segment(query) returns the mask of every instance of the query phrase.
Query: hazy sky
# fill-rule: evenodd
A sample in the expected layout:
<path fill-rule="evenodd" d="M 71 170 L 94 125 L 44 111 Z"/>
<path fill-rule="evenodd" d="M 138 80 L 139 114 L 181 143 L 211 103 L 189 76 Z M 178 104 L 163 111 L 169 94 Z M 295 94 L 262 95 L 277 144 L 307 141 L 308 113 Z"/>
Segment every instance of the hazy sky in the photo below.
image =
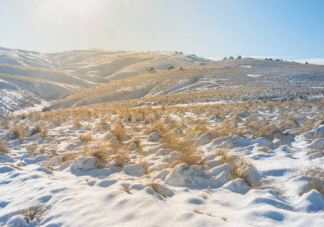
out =
<path fill-rule="evenodd" d="M 151 50 L 182 51 L 189 54 L 193 53 L 201 56 L 214 58 L 231 55 L 254 56 L 271 56 L 286 59 L 295 59 L 324 58 L 324 0 L 226 0 L 220 1 L 210 0 L 79 0 L 0 0 L 0 46 L 11 47 L 48 52 L 58 52 L 66 50 L 97 48 L 120 50 L 131 50 L 142 51 Z"/>

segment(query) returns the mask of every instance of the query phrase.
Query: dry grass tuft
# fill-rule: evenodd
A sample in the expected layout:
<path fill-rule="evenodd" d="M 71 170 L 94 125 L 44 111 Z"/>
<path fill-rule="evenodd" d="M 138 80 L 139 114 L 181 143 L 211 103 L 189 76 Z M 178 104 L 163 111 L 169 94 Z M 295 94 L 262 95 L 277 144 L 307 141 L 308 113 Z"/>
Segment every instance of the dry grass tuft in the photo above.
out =
<path fill-rule="evenodd" d="M 121 185 L 121 188 L 119 190 L 125 191 L 126 193 L 131 194 L 133 193 L 131 192 L 129 186 L 127 185 Z"/>
<path fill-rule="evenodd" d="M 315 190 L 316 190 L 322 194 L 324 197 L 324 180 L 323 180 L 315 177 L 311 177 L 313 178 L 310 178 L 307 185 L 303 188 L 302 187 L 301 194 L 304 194 L 309 192 L 314 189 Z"/>
<path fill-rule="evenodd" d="M 7 154 L 9 153 L 9 149 L 8 148 L 4 143 L 0 141 L 0 154 L 4 154 L 2 153 Z"/>
<path fill-rule="evenodd" d="M 100 149 L 96 149 L 91 155 L 97 158 L 99 161 L 105 165 L 109 163 L 108 160 L 109 157 L 106 151 L 99 148 Z"/>
<path fill-rule="evenodd" d="M 36 220 L 36 218 L 39 222 L 42 219 L 45 214 L 45 209 L 40 206 L 42 205 L 33 205 L 27 204 L 25 207 L 20 210 L 20 214 L 24 217 L 24 219 L 26 222 L 28 224 L 34 220 Z"/>
<path fill-rule="evenodd" d="M 24 170 L 22 169 L 20 164 L 5 163 L 2 163 L 2 165 L 4 165 L 14 168 L 18 170 Z"/>
<path fill-rule="evenodd" d="M 65 153 L 61 156 L 62 160 L 63 163 L 69 161 L 74 160 L 75 155 L 71 152 L 67 152 Z"/>
<path fill-rule="evenodd" d="M 142 151 L 143 149 L 142 145 L 140 144 L 142 143 L 140 139 L 138 138 L 136 138 L 131 141 L 136 144 L 137 150 L 138 151 Z"/>
<path fill-rule="evenodd" d="M 27 148 L 29 154 L 32 155 L 37 151 L 38 145 L 35 143 L 32 144 L 32 145 Z"/>
<path fill-rule="evenodd" d="M 13 133 L 14 137 L 12 138 L 17 139 L 21 142 L 24 136 L 23 130 L 19 124 L 14 125 L 10 130 Z"/>
<path fill-rule="evenodd" d="M 48 130 L 49 129 L 45 128 L 42 130 L 41 136 L 44 140 L 45 139 L 48 137 Z"/>
<path fill-rule="evenodd" d="M 92 138 L 91 134 L 81 134 L 79 137 L 79 138 L 83 143 L 87 143 L 91 141 L 92 139 Z"/>
<path fill-rule="evenodd" d="M 117 136 L 118 141 L 121 143 L 125 141 L 126 129 L 123 127 L 114 127 L 113 131 L 112 129 L 112 133 L 113 133 L 116 138 Z"/>
<path fill-rule="evenodd" d="M 231 171 L 231 175 L 233 179 L 235 179 L 240 178 L 245 180 L 248 176 L 249 175 L 250 167 L 252 167 L 252 165 L 250 161 L 244 157 L 240 157 L 232 163 L 231 164 L 232 166 Z"/>
<path fill-rule="evenodd" d="M 82 126 L 81 121 L 80 123 L 79 119 L 75 119 L 74 121 L 74 125 L 78 127 L 79 128 L 83 127 Z"/>
<path fill-rule="evenodd" d="M 206 193 L 211 194 L 211 192 L 212 194 L 211 189 L 209 185 L 208 187 L 205 191 Z"/>

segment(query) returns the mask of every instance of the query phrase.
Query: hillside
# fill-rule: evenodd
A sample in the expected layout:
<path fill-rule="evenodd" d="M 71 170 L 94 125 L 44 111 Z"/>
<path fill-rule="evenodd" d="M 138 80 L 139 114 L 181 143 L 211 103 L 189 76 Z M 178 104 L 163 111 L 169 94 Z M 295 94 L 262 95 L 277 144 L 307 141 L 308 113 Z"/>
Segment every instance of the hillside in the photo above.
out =
<path fill-rule="evenodd" d="M 33 107 L 40 104 L 32 99 L 28 102 L 18 101 L 17 96 L 20 89 L 14 91 L 15 97 L 9 96 L 13 90 L 10 88 L 21 88 L 21 90 L 28 93 L 47 106 L 49 101 L 54 101 L 72 92 L 81 90 L 88 88 L 91 90 L 95 87 L 112 81 L 135 76 L 142 74 L 145 70 L 145 68 L 153 66 L 157 70 L 167 69 L 171 66 L 180 66 L 195 62 L 208 62 L 209 60 L 197 57 L 193 55 L 186 55 L 167 52 L 134 52 L 99 50 L 97 49 L 77 51 L 67 51 L 60 53 L 51 54 L 10 48 L 0 47 L 0 77 L 14 87 L 5 85 L 1 87 L 2 93 L 2 100 L 10 99 L 10 104 L 2 102 L 0 115 L 10 113 L 21 109 Z"/>
<path fill-rule="evenodd" d="M 146 98 L 143 100 L 159 101 L 161 103 L 167 100 L 172 100 L 172 103 L 192 103 L 196 102 L 231 101 L 266 100 L 285 98 L 304 98 L 316 96 L 322 96 L 324 91 L 324 66 L 310 65 L 288 62 L 281 62 L 251 59 L 241 59 L 239 60 L 228 60 L 205 63 L 196 63 L 183 66 L 182 69 L 178 68 L 170 70 L 163 70 L 156 73 L 146 73 L 139 76 L 100 85 L 93 89 L 87 89 L 75 92 L 67 96 L 52 105 L 53 108 L 64 108 L 72 106 L 76 106 L 133 99 L 138 98 Z"/>
<path fill-rule="evenodd" d="M 71 51 L 61 52 L 63 53 L 50 54 L 54 57 L 59 60 L 62 69 L 72 73 L 86 75 L 91 75 L 108 78 L 111 80 L 118 80 L 135 76 L 142 74 L 144 72 L 145 68 L 153 66 L 157 70 L 162 70 L 166 69 L 170 66 L 176 67 L 197 62 L 209 62 L 209 60 L 192 55 L 186 55 L 169 52 L 137 52 L 115 51 L 111 51 L 96 49 L 91 50 Z"/>

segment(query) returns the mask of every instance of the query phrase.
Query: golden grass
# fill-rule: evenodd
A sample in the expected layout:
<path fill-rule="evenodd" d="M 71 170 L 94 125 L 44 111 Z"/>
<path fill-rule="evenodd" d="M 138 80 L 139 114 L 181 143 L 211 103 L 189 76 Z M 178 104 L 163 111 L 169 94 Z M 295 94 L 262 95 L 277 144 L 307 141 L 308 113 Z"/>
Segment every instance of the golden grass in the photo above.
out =
<path fill-rule="evenodd" d="M 79 128 L 82 128 L 82 124 L 79 119 L 75 119 L 73 124 Z"/>
<path fill-rule="evenodd" d="M 87 143 L 91 141 L 92 139 L 92 135 L 90 134 L 81 134 L 79 137 L 79 138 L 83 143 Z"/>
<path fill-rule="evenodd" d="M 10 130 L 10 132 L 12 132 L 14 136 L 14 139 L 18 139 L 21 142 L 24 136 L 23 130 L 21 126 L 19 124 L 15 124 Z"/>
<path fill-rule="evenodd" d="M 32 145 L 27 148 L 28 153 L 31 155 L 32 155 L 37 151 L 38 145 L 35 143 L 32 144 Z"/>
<path fill-rule="evenodd" d="M 9 149 L 1 140 L 0 143 L 0 154 L 4 154 L 2 153 L 7 154 L 9 153 Z"/>
<path fill-rule="evenodd" d="M 322 179 L 317 178 L 315 177 L 311 177 L 313 178 L 309 178 L 309 180 L 306 186 L 304 186 L 301 190 L 301 194 L 304 194 L 310 192 L 312 190 L 316 190 L 322 194 L 324 197 L 324 180 Z"/>
<path fill-rule="evenodd" d="M 127 185 L 121 185 L 121 188 L 119 190 L 125 191 L 126 193 L 131 194 L 133 193 L 131 192 L 129 186 Z"/>
<path fill-rule="evenodd" d="M 231 178 L 234 179 L 240 178 L 245 180 L 248 184 L 247 180 L 246 180 L 249 174 L 250 169 L 252 166 L 251 161 L 244 157 L 244 156 L 242 157 L 241 157 L 231 163 Z"/>

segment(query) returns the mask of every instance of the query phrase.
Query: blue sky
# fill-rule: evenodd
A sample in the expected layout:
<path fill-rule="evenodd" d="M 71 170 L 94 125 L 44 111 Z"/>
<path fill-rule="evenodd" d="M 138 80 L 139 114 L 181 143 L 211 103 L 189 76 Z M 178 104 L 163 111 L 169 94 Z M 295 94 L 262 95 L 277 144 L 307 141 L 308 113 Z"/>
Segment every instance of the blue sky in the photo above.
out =
<path fill-rule="evenodd" d="M 0 0 L 0 46 L 12 47 L 47 52 L 58 52 L 66 50 L 96 48 L 143 51 L 150 50 L 181 51 L 191 54 L 217 59 L 224 56 L 269 56 L 292 60 L 301 59 L 321 62 L 324 57 L 324 0 L 226 0 L 220 1 L 212 0 L 88 0 Z"/>

